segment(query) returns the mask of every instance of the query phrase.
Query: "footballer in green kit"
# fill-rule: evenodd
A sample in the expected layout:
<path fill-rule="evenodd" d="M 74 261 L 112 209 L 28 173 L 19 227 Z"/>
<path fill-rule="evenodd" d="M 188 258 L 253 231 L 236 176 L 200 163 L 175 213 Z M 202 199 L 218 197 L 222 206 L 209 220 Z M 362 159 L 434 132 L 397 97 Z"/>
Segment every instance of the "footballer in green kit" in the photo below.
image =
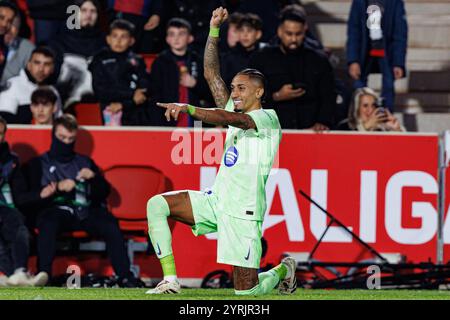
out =
<path fill-rule="evenodd" d="M 280 264 L 269 271 L 258 274 L 262 250 L 261 243 L 263 218 L 267 208 L 265 187 L 282 135 L 278 118 L 274 110 L 262 108 L 261 101 L 264 95 L 264 75 L 255 69 L 246 69 L 238 73 L 232 81 L 230 94 L 220 75 L 218 47 L 220 26 L 228 17 L 228 11 L 221 7 L 213 11 L 210 26 L 210 31 L 205 50 L 204 64 L 205 76 L 217 107 L 216 109 L 204 109 L 185 104 L 171 103 L 158 103 L 158 106 L 166 109 L 165 115 L 167 119 L 177 119 L 180 112 L 189 113 L 193 118 L 210 124 L 228 126 L 222 161 L 214 185 L 210 191 L 202 192 L 189 190 L 170 192 L 152 197 L 147 204 L 147 213 L 150 239 L 163 269 L 164 279 L 153 289 L 149 290 L 147 294 L 179 293 L 181 289 L 176 273 L 175 262 L 171 244 L 173 239 L 167 222 L 168 217 L 191 226 L 196 236 L 214 232 L 218 232 L 217 251 L 217 262 L 232 265 L 235 293 L 239 295 L 258 295 L 267 294 L 277 287 L 281 294 L 290 294 L 296 290 L 296 261 L 290 257 L 284 258 Z"/>

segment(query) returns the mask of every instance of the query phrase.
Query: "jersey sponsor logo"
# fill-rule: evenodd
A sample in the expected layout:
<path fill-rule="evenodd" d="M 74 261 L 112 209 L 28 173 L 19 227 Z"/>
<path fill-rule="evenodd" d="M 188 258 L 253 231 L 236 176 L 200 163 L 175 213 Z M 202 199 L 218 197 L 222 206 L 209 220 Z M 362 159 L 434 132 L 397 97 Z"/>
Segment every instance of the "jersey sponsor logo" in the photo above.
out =
<path fill-rule="evenodd" d="M 227 167 L 231 167 L 235 165 L 238 159 L 239 155 L 238 151 L 234 146 L 230 146 L 225 153 L 224 158 L 224 162 Z"/>

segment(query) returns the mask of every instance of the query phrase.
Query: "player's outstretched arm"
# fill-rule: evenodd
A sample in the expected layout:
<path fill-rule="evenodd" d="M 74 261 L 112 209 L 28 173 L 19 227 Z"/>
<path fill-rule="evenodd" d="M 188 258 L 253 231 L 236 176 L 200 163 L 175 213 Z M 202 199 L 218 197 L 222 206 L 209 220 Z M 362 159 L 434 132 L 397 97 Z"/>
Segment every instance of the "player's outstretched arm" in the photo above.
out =
<path fill-rule="evenodd" d="M 219 7 L 213 11 L 210 23 L 210 33 L 207 40 L 204 55 L 204 75 L 215 101 L 216 106 L 220 108 L 225 108 L 230 95 L 225 83 L 221 77 L 220 72 L 219 51 L 218 53 L 219 39 L 219 32 L 220 26 L 228 17 L 228 13 L 226 9 Z"/>
<path fill-rule="evenodd" d="M 187 113 L 191 115 L 194 118 L 210 124 L 223 126 L 228 125 L 246 130 L 251 129 L 256 129 L 256 125 L 253 119 L 247 114 L 243 113 L 231 112 L 220 109 L 207 109 L 195 107 L 187 104 L 171 103 L 161 103 L 157 102 L 158 106 L 166 109 L 165 115 L 168 122 L 172 118 L 176 121 L 180 112 Z"/>

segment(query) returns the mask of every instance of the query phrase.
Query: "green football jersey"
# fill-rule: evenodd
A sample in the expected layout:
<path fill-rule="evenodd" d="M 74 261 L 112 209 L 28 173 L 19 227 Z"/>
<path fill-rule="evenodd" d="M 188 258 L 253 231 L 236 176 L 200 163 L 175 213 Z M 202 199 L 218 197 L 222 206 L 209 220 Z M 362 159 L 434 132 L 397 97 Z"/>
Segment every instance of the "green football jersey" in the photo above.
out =
<path fill-rule="evenodd" d="M 267 207 L 266 200 L 265 185 L 280 143 L 282 134 L 280 124 L 275 111 L 271 109 L 259 109 L 246 113 L 255 121 L 256 129 L 245 130 L 230 126 L 227 131 L 223 158 L 212 190 L 217 196 L 219 200 L 217 209 L 221 212 L 241 219 L 262 221 Z M 225 110 L 234 111 L 234 105 L 231 99 L 227 103 Z"/>

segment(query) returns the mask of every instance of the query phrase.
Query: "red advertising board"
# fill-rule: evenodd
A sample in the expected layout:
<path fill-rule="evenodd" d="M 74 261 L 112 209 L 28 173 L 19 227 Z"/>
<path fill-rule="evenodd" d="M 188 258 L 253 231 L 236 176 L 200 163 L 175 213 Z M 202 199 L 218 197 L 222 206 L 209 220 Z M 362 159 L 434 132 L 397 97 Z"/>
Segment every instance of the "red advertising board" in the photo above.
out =
<path fill-rule="evenodd" d="M 328 210 L 364 240 L 381 253 L 397 253 L 405 255 L 408 261 L 418 262 L 436 259 L 437 205 L 438 135 L 400 134 L 359 134 L 334 132 L 318 134 L 307 132 L 284 131 L 276 163 L 266 187 L 268 209 L 264 223 L 264 236 L 268 242 L 267 262 L 275 263 L 283 252 L 310 252 L 328 223 L 326 216 L 299 194 L 301 189 Z M 111 129 L 93 127 L 81 132 L 77 145 L 77 150 L 92 157 L 103 170 L 115 165 L 148 165 L 160 169 L 172 182 L 175 189 L 202 189 L 212 185 L 221 156 L 224 132 L 187 130 Z M 216 242 L 213 237 L 194 237 L 187 226 L 176 224 L 173 233 L 173 246 L 179 274 L 182 278 L 201 278 L 211 271 L 228 267 L 216 264 Z M 334 225 L 327 233 L 315 256 L 320 261 L 359 261 L 368 257 L 367 253 L 358 243 Z M 7 139 L 24 161 L 49 149 L 51 133 L 48 129 L 11 126 L 7 133 Z M 143 275 L 154 276 L 161 273 L 155 257 L 138 257 Z M 450 243 L 450 222 L 445 224 L 445 242 Z M 445 246 L 444 262 L 450 257 L 449 244 Z"/>

